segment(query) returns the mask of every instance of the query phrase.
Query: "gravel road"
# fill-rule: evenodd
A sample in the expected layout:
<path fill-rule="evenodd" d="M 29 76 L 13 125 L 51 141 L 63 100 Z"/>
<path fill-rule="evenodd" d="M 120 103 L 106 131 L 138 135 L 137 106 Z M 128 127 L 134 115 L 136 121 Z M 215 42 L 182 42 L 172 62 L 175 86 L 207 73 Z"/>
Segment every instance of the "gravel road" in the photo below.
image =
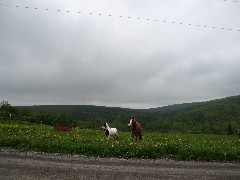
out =
<path fill-rule="evenodd" d="M 211 162 L 213 163 L 201 162 L 188 162 L 168 160 L 159 159 L 155 160 L 143 159 L 145 160 L 133 159 L 103 158 L 89 158 L 77 155 L 68 155 L 32 152 L 23 152 L 12 149 L 4 148 L 0 148 L 0 180 L 17 179 L 91 179 L 164 179 L 219 179 L 240 179 L 240 163 L 219 163 Z"/>

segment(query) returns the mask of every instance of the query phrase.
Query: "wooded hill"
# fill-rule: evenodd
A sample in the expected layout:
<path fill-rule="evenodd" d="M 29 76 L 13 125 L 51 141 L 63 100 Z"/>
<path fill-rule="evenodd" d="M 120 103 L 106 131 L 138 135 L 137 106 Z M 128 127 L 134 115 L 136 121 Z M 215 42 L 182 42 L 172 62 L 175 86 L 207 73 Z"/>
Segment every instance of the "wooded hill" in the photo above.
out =
<path fill-rule="evenodd" d="M 138 122 L 141 122 L 145 131 L 158 131 L 165 132 L 174 131 L 178 132 L 209 133 L 227 133 L 229 130 L 229 125 L 235 134 L 240 127 L 240 96 L 234 96 L 205 102 L 188 103 L 172 105 L 157 108 L 145 109 L 132 109 L 115 107 L 111 107 L 88 105 L 47 105 L 25 106 L 17 106 L 21 119 L 32 122 L 37 123 L 54 124 L 58 123 L 69 124 L 83 128 L 101 129 L 102 123 L 107 122 L 113 127 L 117 127 L 119 130 L 126 131 L 128 130 L 127 124 L 129 123 L 129 117 L 134 115 Z"/>

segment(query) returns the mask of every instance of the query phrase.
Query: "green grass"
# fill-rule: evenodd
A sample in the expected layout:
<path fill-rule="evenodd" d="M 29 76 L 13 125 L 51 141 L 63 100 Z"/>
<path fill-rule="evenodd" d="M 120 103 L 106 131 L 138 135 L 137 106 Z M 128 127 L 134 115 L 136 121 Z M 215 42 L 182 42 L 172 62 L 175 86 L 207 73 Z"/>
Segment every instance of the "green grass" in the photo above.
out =
<path fill-rule="evenodd" d="M 162 133 L 151 133 L 143 132 L 143 141 L 140 143 L 131 142 L 131 132 L 120 132 L 118 140 L 113 139 L 107 140 L 103 131 L 99 130 L 73 129 L 73 132 L 66 132 L 54 131 L 52 127 L 48 126 L 16 124 L 0 124 L 0 147 L 11 147 L 27 151 L 29 150 L 55 153 L 78 154 L 89 156 L 108 157 L 135 158 L 173 158 L 179 160 L 222 161 L 240 161 L 240 142 L 237 136 L 200 134 L 184 134 Z"/>

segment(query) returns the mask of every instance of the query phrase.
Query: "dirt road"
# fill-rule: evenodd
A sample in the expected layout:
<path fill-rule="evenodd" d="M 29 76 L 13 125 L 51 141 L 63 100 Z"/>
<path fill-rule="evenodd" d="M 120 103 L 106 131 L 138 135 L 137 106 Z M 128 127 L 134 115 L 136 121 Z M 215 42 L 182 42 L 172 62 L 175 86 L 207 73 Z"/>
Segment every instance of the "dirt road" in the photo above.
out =
<path fill-rule="evenodd" d="M 0 179 L 4 180 L 11 179 L 192 179 L 236 179 L 240 179 L 240 163 L 223 163 L 181 162 L 169 160 L 138 160 L 136 159 L 132 160 L 112 158 L 89 158 L 81 156 L 42 153 L 30 152 L 21 152 L 10 149 L 2 148 L 0 151 Z"/>

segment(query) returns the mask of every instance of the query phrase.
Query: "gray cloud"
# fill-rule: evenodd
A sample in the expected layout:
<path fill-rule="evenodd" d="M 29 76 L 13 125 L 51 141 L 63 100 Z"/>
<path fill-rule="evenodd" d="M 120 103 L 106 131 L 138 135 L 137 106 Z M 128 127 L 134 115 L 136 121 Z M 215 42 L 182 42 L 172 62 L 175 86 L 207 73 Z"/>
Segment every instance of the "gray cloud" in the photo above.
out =
<path fill-rule="evenodd" d="M 61 2 L 57 1 L 46 2 L 32 1 L 24 1 L 20 4 L 16 1 L 7 1 L 1 0 L 0 3 L 4 4 L 19 5 L 20 8 L 0 6 L 0 64 L 0 92 L 2 100 L 8 100 L 11 104 L 18 105 L 47 104 L 90 104 L 136 108 L 147 108 L 178 103 L 201 101 L 239 94 L 240 90 L 239 66 L 240 54 L 240 37 L 238 17 L 240 11 L 237 3 L 224 2 L 215 0 L 210 2 L 206 1 L 169 1 L 165 2 L 153 1 L 112 1 L 108 0 L 74 1 Z M 38 7 L 37 11 L 32 7 Z M 25 6 L 31 7 L 26 10 Z"/>

